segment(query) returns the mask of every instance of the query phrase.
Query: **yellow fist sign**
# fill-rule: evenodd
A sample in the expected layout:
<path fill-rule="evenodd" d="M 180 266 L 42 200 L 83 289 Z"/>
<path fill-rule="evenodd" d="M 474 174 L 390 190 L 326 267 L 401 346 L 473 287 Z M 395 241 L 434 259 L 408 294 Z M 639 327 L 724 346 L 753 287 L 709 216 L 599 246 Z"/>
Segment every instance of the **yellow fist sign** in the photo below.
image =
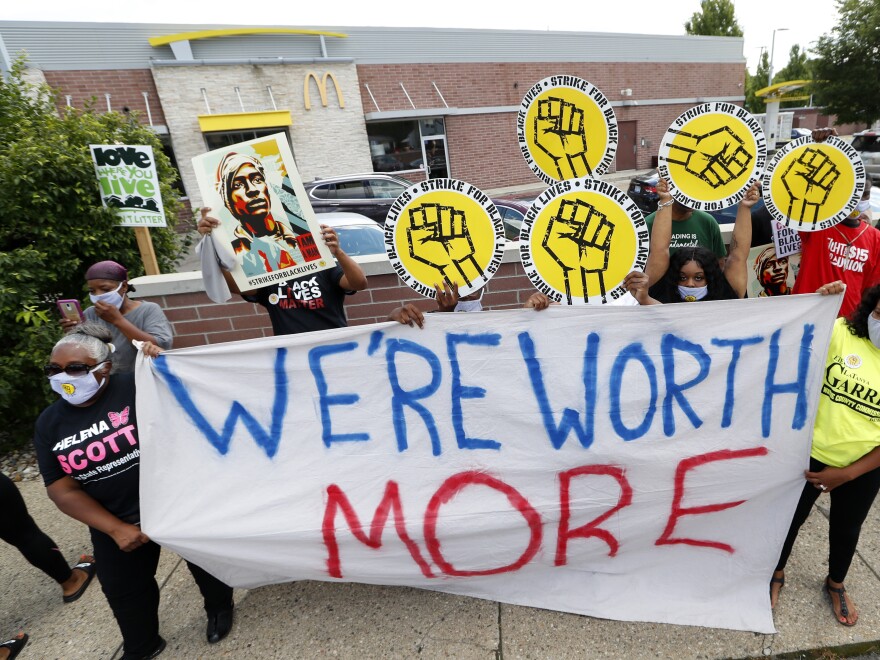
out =
<path fill-rule="evenodd" d="M 865 188 L 866 182 L 866 171 L 859 155 L 850 145 L 833 136 L 821 143 L 814 143 L 810 137 L 803 137 L 789 143 L 776 153 L 765 174 L 763 186 L 763 194 L 766 205 L 772 216 L 781 223 L 799 231 L 816 231 L 828 228 L 845 219 L 856 206 Z"/>
<path fill-rule="evenodd" d="M 611 105 L 601 92 L 587 81 L 573 76 L 552 76 L 536 83 L 526 94 L 521 104 L 517 121 L 518 140 L 521 152 L 534 173 L 549 185 L 562 180 L 596 176 L 607 171 L 615 156 L 618 138 L 616 119 Z"/>
<path fill-rule="evenodd" d="M 683 204 L 699 210 L 714 211 L 736 204 L 744 195 L 750 185 L 761 176 L 766 160 L 766 142 L 760 124 L 743 108 L 727 103 L 707 103 L 690 109 L 678 117 L 665 134 L 658 155 L 658 168 L 660 176 L 670 181 L 673 196 Z"/>
<path fill-rule="evenodd" d="M 465 296 L 483 287 L 499 268 L 505 243 L 502 221 L 498 212 L 487 195 L 472 185 L 453 179 L 432 179 L 414 185 L 403 193 L 391 207 L 385 225 L 386 252 L 396 273 L 409 286 L 422 295 L 434 297 L 434 284 L 457 284 L 460 296 Z"/>
<path fill-rule="evenodd" d="M 631 270 L 643 270 L 647 261 L 649 237 L 646 224 L 637 206 L 623 191 L 610 184 L 589 178 L 559 182 L 543 193 L 530 208 L 523 223 L 520 244 L 521 259 L 526 273 L 535 286 L 554 301 L 566 304 L 604 304 L 627 293 L 621 283 Z"/>

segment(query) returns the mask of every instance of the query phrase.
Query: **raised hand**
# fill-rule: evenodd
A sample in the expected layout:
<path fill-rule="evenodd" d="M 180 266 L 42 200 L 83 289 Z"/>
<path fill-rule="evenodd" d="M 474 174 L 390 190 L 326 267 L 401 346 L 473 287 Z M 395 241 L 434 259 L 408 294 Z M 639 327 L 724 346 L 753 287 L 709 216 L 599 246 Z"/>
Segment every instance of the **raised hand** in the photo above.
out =
<path fill-rule="evenodd" d="M 807 147 L 788 167 L 780 177 L 789 199 L 786 209 L 781 209 L 792 222 L 805 223 L 814 223 L 818 221 L 820 208 L 827 200 L 834 185 L 841 175 L 840 171 L 831 159 L 823 152 L 822 147 Z"/>
<path fill-rule="evenodd" d="M 670 152 L 666 159 L 667 163 L 681 165 L 687 172 L 714 188 L 719 188 L 737 179 L 746 172 L 754 157 L 746 150 L 744 142 L 729 127 L 725 126 L 704 134 L 693 134 L 688 132 L 674 131 L 679 137 L 670 145 Z"/>
<path fill-rule="evenodd" d="M 534 143 L 553 160 L 559 180 L 593 176 L 587 160 L 587 145 L 583 110 L 563 99 L 552 96 L 538 101 L 538 111 L 534 121 Z"/>
<path fill-rule="evenodd" d="M 561 202 L 558 213 L 551 218 L 542 244 L 564 273 L 567 303 L 572 304 L 573 298 L 571 277 L 579 278 L 584 302 L 588 302 L 590 293 L 587 281 L 587 274 L 597 274 L 599 282 L 599 293 L 604 301 L 606 293 L 604 274 L 608 267 L 614 226 L 605 215 L 581 200 L 572 201 L 566 199 Z"/>
<path fill-rule="evenodd" d="M 451 206 L 430 203 L 409 209 L 410 225 L 407 230 L 407 240 L 410 257 L 437 270 L 441 279 L 451 286 L 458 276 L 469 286 L 474 279 L 483 275 L 483 271 L 475 259 L 475 247 L 467 228 L 465 213 Z"/>

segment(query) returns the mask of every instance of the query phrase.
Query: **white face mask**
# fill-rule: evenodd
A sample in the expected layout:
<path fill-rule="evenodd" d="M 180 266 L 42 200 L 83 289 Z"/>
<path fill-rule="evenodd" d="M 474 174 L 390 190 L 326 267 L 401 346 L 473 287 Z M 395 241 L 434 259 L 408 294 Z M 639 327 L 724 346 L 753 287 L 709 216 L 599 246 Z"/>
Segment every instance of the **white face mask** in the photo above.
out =
<path fill-rule="evenodd" d="M 708 294 L 708 286 L 696 287 L 688 287 L 680 285 L 677 287 L 683 300 L 687 302 L 692 302 L 702 300 Z"/>
<path fill-rule="evenodd" d="M 102 384 L 94 375 L 106 362 L 101 362 L 84 375 L 74 377 L 62 372 L 49 378 L 52 390 L 59 394 L 69 403 L 73 405 L 79 405 L 88 401 L 97 393 Z"/>
<path fill-rule="evenodd" d="M 89 297 L 92 303 L 103 302 L 115 306 L 118 310 L 123 305 L 123 296 L 118 293 L 123 283 L 124 282 L 120 282 L 119 286 L 115 290 L 97 295 L 89 294 Z"/>
<path fill-rule="evenodd" d="M 880 319 L 876 319 L 872 313 L 868 317 L 867 322 L 868 330 L 868 334 L 871 341 L 877 348 L 880 348 Z"/>
<path fill-rule="evenodd" d="M 867 212 L 870 208 L 870 200 L 861 200 L 857 205 L 856 210 L 860 212 Z"/>
<path fill-rule="evenodd" d="M 481 300 L 477 299 L 478 300 L 462 301 L 458 302 L 454 310 L 456 312 L 468 312 L 481 311 L 482 307 Z"/>

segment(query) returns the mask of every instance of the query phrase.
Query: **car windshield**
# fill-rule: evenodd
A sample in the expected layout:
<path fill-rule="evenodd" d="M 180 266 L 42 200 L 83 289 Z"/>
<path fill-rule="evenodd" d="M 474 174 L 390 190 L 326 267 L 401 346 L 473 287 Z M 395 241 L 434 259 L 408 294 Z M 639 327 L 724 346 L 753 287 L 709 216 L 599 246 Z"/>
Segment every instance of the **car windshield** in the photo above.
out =
<path fill-rule="evenodd" d="M 339 226 L 334 228 L 338 236 L 340 245 L 344 252 L 350 256 L 361 256 L 385 253 L 384 234 L 379 225 L 352 225 L 350 226 Z"/>
<path fill-rule="evenodd" d="M 876 152 L 880 151 L 880 141 L 877 140 L 878 136 L 874 135 L 864 135 L 860 136 L 855 136 L 852 142 L 852 146 L 856 151 L 863 152 Z"/>

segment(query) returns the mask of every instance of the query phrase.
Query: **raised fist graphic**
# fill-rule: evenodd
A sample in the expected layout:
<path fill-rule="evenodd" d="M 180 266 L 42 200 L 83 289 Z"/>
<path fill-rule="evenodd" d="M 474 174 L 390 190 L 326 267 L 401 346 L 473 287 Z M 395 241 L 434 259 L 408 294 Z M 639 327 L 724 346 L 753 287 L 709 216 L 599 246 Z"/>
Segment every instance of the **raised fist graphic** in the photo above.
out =
<path fill-rule="evenodd" d="M 699 136 L 688 132 L 674 131 L 679 137 L 674 143 L 669 144 L 670 152 L 666 159 L 667 163 L 681 165 L 688 172 L 713 188 L 721 187 L 735 180 L 746 172 L 753 159 L 745 148 L 745 144 L 729 127 L 725 126 Z"/>
<path fill-rule="evenodd" d="M 538 101 L 538 111 L 534 121 L 534 143 L 553 160 L 559 179 L 562 180 L 593 175 L 587 160 L 587 144 L 585 131 L 583 110 L 563 99 L 552 96 Z"/>
<path fill-rule="evenodd" d="M 452 207 L 433 203 L 427 203 L 409 210 L 410 225 L 407 231 L 407 240 L 410 257 L 439 271 L 441 279 L 453 286 L 455 274 L 449 269 L 454 269 L 467 285 L 471 285 L 473 280 L 483 275 L 483 271 L 475 259 L 475 248 L 467 227 L 465 213 Z"/>
<path fill-rule="evenodd" d="M 781 176 L 782 181 L 789 198 L 785 214 L 791 221 L 797 221 L 801 226 L 804 222 L 811 224 L 818 221 L 820 207 L 826 202 L 833 186 L 841 175 L 840 171 L 822 150 L 812 147 L 807 147 L 796 160 L 792 161 Z"/>
<path fill-rule="evenodd" d="M 584 302 L 588 302 L 589 293 L 586 274 L 596 274 L 599 282 L 599 293 L 605 303 L 606 292 L 604 274 L 608 267 L 614 226 L 605 215 L 591 205 L 579 200 L 574 201 L 562 200 L 558 213 L 550 219 L 542 245 L 563 271 L 565 280 L 565 291 L 568 304 L 572 304 L 573 299 L 571 281 L 571 277 L 579 277 L 582 288 Z M 566 260 L 565 255 L 571 255 Z"/>

